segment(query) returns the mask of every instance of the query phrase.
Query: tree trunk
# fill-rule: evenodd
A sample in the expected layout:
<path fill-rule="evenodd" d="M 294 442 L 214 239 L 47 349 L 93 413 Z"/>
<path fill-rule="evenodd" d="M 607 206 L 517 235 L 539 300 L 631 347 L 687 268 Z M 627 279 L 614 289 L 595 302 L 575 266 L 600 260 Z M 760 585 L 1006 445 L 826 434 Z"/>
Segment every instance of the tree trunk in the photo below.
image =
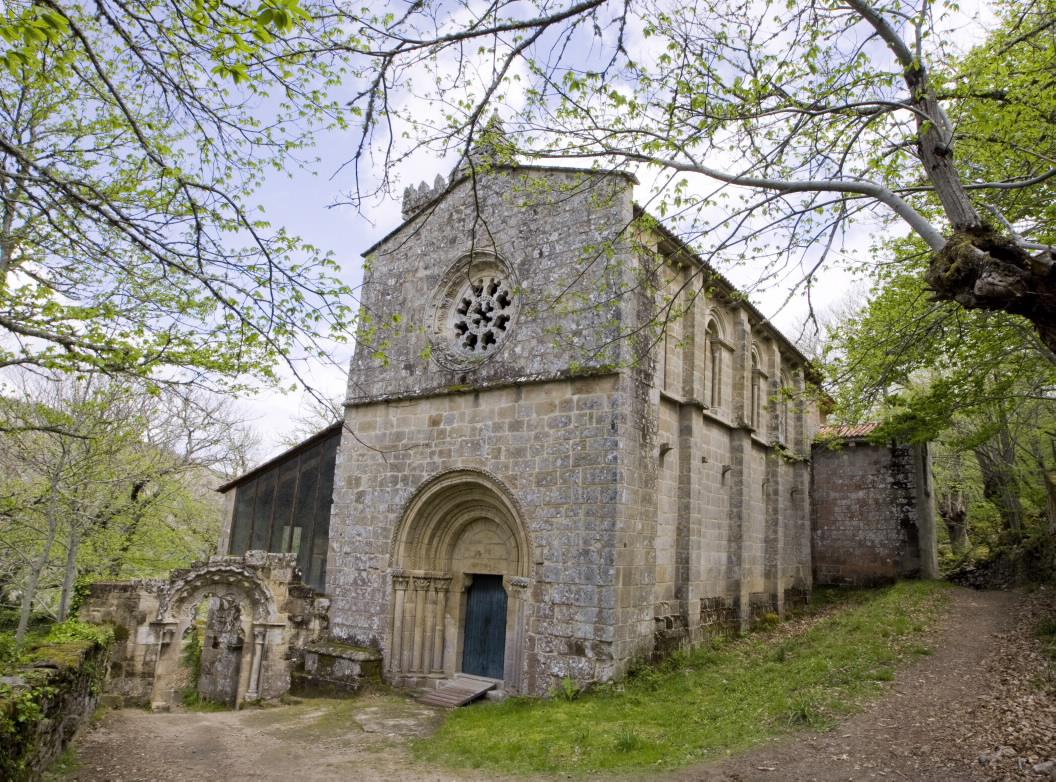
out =
<path fill-rule="evenodd" d="M 1042 475 L 1043 481 L 1046 491 L 1046 505 L 1045 509 L 1046 527 L 1047 533 L 1051 536 L 1056 536 L 1056 471 L 1046 470 L 1042 469 Z"/>
<path fill-rule="evenodd" d="M 1046 495 L 1045 510 L 1045 532 L 1051 536 L 1056 536 L 1056 468 L 1052 468 L 1046 460 L 1044 448 L 1040 437 L 1032 438 L 1029 451 L 1035 462 Z M 1055 460 L 1056 458 L 1056 434 L 1048 433 L 1049 440 L 1048 444 Z M 1035 417 L 1034 422 L 1037 429 L 1037 421 Z"/>
<path fill-rule="evenodd" d="M 48 523 L 48 533 L 43 550 L 39 558 L 30 564 L 30 572 L 23 593 L 20 608 L 19 621 L 16 629 L 15 644 L 21 644 L 26 634 L 41 573 L 49 562 L 51 550 L 56 539 L 59 525 L 57 477 L 53 475 L 49 488 L 50 494 L 47 513 Z"/>
<path fill-rule="evenodd" d="M 59 622 L 64 621 L 68 618 L 69 610 L 74 591 L 77 572 L 77 556 L 81 540 L 80 531 L 76 524 L 71 524 L 67 552 L 64 577 L 58 616 Z"/>
<path fill-rule="evenodd" d="M 959 494 L 950 494 L 943 497 L 939 503 L 939 512 L 947 528 L 952 549 L 955 556 L 963 556 L 968 550 L 970 543 L 968 535 L 967 512 L 963 501 L 963 497 Z"/>
<path fill-rule="evenodd" d="M 956 302 L 965 308 L 1007 312 L 1025 317 L 1034 325 L 1043 343 L 1056 355 L 1056 266 L 1051 253 L 1032 254 L 1012 239 L 1000 234 L 982 218 L 969 197 L 955 164 L 953 127 L 936 97 L 927 71 L 919 59 L 893 49 L 903 62 L 903 75 L 917 115 L 917 143 L 918 155 L 952 229 L 945 246 L 933 254 L 925 278 L 937 298 Z"/>
<path fill-rule="evenodd" d="M 984 496 L 996 506 L 1004 522 L 1005 528 L 1015 534 L 1019 534 L 1023 526 L 1023 511 L 1018 496 L 1016 480 L 1010 464 L 988 446 L 979 446 L 974 452 L 982 474 Z"/>
<path fill-rule="evenodd" d="M 986 225 L 972 229 L 956 228 L 943 250 L 933 254 L 925 279 L 939 299 L 954 301 L 967 309 L 981 309 L 1007 312 L 1023 316 L 1033 324 L 1040 338 L 1049 350 L 1056 354 L 1056 264 L 1042 256 L 1033 256 Z"/>

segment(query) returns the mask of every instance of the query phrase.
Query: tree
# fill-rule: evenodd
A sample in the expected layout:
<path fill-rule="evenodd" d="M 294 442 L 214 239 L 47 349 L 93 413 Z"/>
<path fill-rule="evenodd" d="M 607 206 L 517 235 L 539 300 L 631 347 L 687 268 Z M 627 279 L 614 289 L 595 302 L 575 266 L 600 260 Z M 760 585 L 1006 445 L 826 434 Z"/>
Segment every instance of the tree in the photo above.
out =
<path fill-rule="evenodd" d="M 310 19 L 295 1 L 267 0 L 255 8 L 203 0 L 175 5 L 151 0 L 123 3 L 15 2 L 0 15 L 0 156 L 0 364 L 77 372 L 99 370 L 167 382 L 214 384 L 222 378 L 232 385 L 247 377 L 271 381 L 280 359 L 299 377 L 299 358 L 329 358 L 328 338 L 345 339 L 349 326 L 348 289 L 336 277 L 336 261 L 256 213 L 252 198 L 266 171 L 296 167 L 318 128 L 342 122 L 336 97 L 327 94 L 341 74 L 330 54 L 313 52 L 327 35 L 325 19 Z"/>
<path fill-rule="evenodd" d="M 924 274 L 934 296 L 968 308 L 1012 313 L 1029 319 L 1050 351 L 1056 347 L 1056 276 L 1053 259 L 1050 187 L 1056 179 L 1056 140 L 1051 112 L 1031 113 L 1029 133 L 1020 126 L 1032 101 L 1053 102 L 1053 0 L 1011 0 L 1002 4 L 1001 31 L 964 61 L 949 49 L 943 18 L 931 3 L 888 0 L 801 4 L 720 0 L 623 2 L 590 0 L 555 5 L 494 0 L 476 5 L 426 3 L 386 7 L 371 17 L 357 20 L 358 45 L 369 48 L 376 62 L 356 103 L 365 115 L 354 163 L 365 163 L 373 141 L 386 157 L 385 178 L 402 155 L 423 147 L 467 155 L 493 109 L 506 106 L 507 155 L 637 165 L 657 175 L 652 207 L 695 241 L 705 258 L 757 263 L 761 275 L 780 275 L 803 263 L 806 290 L 851 221 L 885 215 L 901 221 L 926 244 L 930 256 Z M 972 138 L 964 138 L 958 123 L 968 115 L 985 118 Z M 1011 192 L 1026 208 L 1008 216 L 999 207 Z M 1010 154 L 1016 163 L 995 176 L 994 163 Z M 410 149 L 398 145 L 406 134 L 417 141 Z"/>
<path fill-rule="evenodd" d="M 913 271 L 924 263 L 920 247 L 911 258 L 914 242 L 896 242 L 891 251 L 902 254 L 902 261 L 878 276 L 870 301 L 858 313 L 844 318 L 830 333 L 827 370 L 836 399 L 836 415 L 847 420 L 879 419 L 884 423 L 876 433 L 877 439 L 936 443 L 936 483 L 939 513 L 947 523 L 951 544 L 958 553 L 966 552 L 970 529 L 983 501 L 991 505 L 1006 540 L 1016 540 L 1032 533 L 1052 534 L 1054 530 L 1052 472 L 1056 467 L 1056 366 L 1046 358 L 1047 349 L 1019 319 L 1006 314 L 965 310 L 949 302 L 935 302 L 929 296 L 921 275 Z"/>
<path fill-rule="evenodd" d="M 18 638 L 23 637 L 34 605 L 44 603 L 62 620 L 68 614 L 77 578 L 153 576 L 207 555 L 214 550 L 220 522 L 220 502 L 210 491 L 229 472 L 224 467 L 243 445 L 243 430 L 232 422 L 228 404 L 172 388 L 158 393 L 98 376 L 73 380 L 57 376 L 47 383 L 31 382 L 19 394 L 6 396 L 0 405 L 3 427 L 0 444 L 4 475 L 0 483 L 0 562 L 5 562 L 8 585 L 16 585 L 22 594 Z"/>

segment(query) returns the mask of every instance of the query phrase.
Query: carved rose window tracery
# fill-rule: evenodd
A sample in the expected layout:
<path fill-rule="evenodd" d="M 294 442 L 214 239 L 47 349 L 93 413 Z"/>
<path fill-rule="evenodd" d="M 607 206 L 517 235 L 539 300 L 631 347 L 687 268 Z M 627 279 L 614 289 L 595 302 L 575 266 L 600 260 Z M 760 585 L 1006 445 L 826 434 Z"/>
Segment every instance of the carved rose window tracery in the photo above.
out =
<path fill-rule="evenodd" d="M 512 318 L 513 298 L 508 286 L 502 279 L 488 275 L 470 283 L 460 296 L 454 312 L 453 329 L 459 349 L 471 354 L 484 354 L 496 346 L 505 334 Z"/>
<path fill-rule="evenodd" d="M 433 325 L 430 339 L 433 359 L 443 366 L 456 369 L 472 368 L 486 361 L 499 351 L 513 328 L 518 306 L 515 281 L 511 270 L 501 259 L 490 253 L 478 252 L 454 265 L 444 277 L 436 296 Z"/>

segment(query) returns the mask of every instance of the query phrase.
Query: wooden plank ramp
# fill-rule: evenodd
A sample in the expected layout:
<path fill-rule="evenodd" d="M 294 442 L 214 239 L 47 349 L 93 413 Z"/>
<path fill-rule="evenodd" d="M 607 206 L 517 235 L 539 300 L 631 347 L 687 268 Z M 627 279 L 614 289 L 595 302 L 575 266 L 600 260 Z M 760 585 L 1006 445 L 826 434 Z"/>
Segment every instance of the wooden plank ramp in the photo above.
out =
<path fill-rule="evenodd" d="M 484 696 L 484 694 L 498 685 L 497 681 L 484 678 L 464 675 L 457 675 L 450 679 L 439 682 L 436 689 L 431 690 L 417 699 L 419 703 L 446 708 L 455 708 L 466 705 Z"/>

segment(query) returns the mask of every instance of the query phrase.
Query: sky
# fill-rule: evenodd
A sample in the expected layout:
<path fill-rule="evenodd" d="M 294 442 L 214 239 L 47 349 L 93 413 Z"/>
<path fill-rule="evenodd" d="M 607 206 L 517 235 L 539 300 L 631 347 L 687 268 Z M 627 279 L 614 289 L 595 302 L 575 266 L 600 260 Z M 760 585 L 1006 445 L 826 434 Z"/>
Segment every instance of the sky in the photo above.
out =
<path fill-rule="evenodd" d="M 347 172 L 336 171 L 348 156 L 352 137 L 335 133 L 323 136 L 314 152 L 320 161 L 317 175 L 306 171 L 272 175 L 258 195 L 271 220 L 326 251 L 331 251 L 340 264 L 344 281 L 357 291 L 362 281 L 362 252 L 400 224 L 400 204 L 396 198 L 380 198 L 355 209 L 349 206 L 335 206 L 348 188 Z M 239 406 L 261 440 L 257 456 L 262 461 L 282 451 L 295 431 L 306 426 L 298 420 L 311 413 L 312 401 L 302 392 L 267 392 L 239 400 Z M 778 284 L 767 291 L 752 294 L 753 303 L 791 338 L 795 338 L 808 310 L 802 298 L 786 302 L 788 289 Z M 332 366 L 314 365 L 307 372 L 317 392 L 337 401 L 343 396 L 347 369 L 354 348 L 351 344 L 335 346 Z M 855 287 L 853 276 L 833 263 L 819 279 L 814 291 L 814 306 L 819 313 L 838 306 Z M 431 184 L 437 173 L 448 174 L 455 159 L 442 160 L 420 153 L 404 163 L 395 173 L 403 185 L 425 181 Z M 985 23 L 967 20 L 976 15 L 989 20 L 993 15 L 985 1 L 963 5 L 964 22 L 953 24 L 950 31 L 965 48 L 985 35 Z M 844 237 L 843 253 L 860 258 L 869 249 L 877 226 L 859 225 Z M 756 281 L 756 271 L 746 267 L 721 269 L 738 286 L 747 287 Z M 643 187 L 639 197 L 648 197 Z"/>

